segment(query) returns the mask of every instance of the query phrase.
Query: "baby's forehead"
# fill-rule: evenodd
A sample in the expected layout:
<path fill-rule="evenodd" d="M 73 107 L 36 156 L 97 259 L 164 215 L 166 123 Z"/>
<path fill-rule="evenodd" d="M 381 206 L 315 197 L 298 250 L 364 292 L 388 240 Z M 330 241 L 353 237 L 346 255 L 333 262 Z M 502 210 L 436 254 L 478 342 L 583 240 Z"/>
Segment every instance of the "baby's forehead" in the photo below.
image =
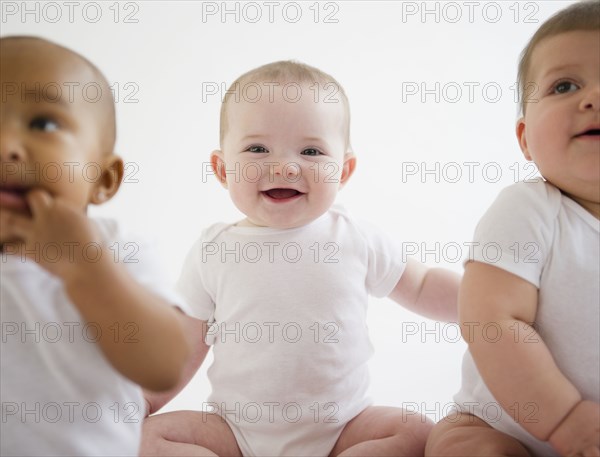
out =
<path fill-rule="evenodd" d="M 2 101 L 12 98 L 28 103 L 33 101 L 70 103 L 82 101 L 87 104 L 96 106 L 113 104 L 112 94 L 107 81 L 95 66 L 78 54 L 68 49 L 45 40 L 33 37 L 9 37 L 0 39 L 0 73 L 2 81 Z"/>
<path fill-rule="evenodd" d="M 546 37 L 538 42 L 532 51 L 528 75 L 530 79 L 539 77 L 549 70 L 559 68 L 564 69 L 575 68 L 586 63 L 586 55 L 578 52 L 572 52 L 580 48 L 581 43 L 590 44 L 599 43 L 600 34 L 599 30 L 592 31 L 584 30 L 574 30 L 556 34 Z"/>
<path fill-rule="evenodd" d="M 221 141 L 233 130 L 238 134 L 248 131 L 264 133 L 281 131 L 292 132 L 312 137 L 320 137 L 328 133 L 339 132 L 345 137 L 349 137 L 349 114 L 347 104 L 341 93 L 327 89 L 333 86 L 327 81 L 306 80 L 291 78 L 261 78 L 255 76 L 240 79 L 230 87 L 225 98 L 221 114 Z"/>
<path fill-rule="evenodd" d="M 98 80 L 97 75 L 91 65 L 78 55 L 69 50 L 40 39 L 30 38 L 9 38 L 0 40 L 0 59 L 2 63 L 1 69 L 3 80 L 10 78 L 22 82 L 30 82 L 35 85 L 52 84 L 83 84 Z"/>
<path fill-rule="evenodd" d="M 238 81 L 229 88 L 224 101 L 227 111 L 240 110 L 244 111 L 263 110 L 294 110 L 298 109 L 320 111 L 332 114 L 336 111 L 329 108 L 345 107 L 342 98 L 326 82 L 314 81 L 274 80 L 262 80 L 252 79 Z"/>
<path fill-rule="evenodd" d="M 280 97 L 272 99 L 266 97 L 254 103 L 247 100 L 230 101 L 226 121 L 231 129 L 235 129 L 238 133 L 242 131 L 258 131 L 275 133 L 279 131 L 310 132 L 309 136 L 319 136 L 326 134 L 328 130 L 338 131 L 342 132 L 346 130 L 347 118 L 341 104 L 330 104 L 314 100 L 312 96 L 303 95 L 300 99 L 293 101 Z"/>

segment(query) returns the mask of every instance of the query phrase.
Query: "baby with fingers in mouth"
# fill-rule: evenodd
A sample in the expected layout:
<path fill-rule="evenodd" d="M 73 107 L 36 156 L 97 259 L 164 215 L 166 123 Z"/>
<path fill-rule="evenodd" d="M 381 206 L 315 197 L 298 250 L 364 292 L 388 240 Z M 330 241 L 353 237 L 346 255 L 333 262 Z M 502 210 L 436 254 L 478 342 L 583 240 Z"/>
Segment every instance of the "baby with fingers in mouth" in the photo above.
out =
<path fill-rule="evenodd" d="M 142 387 L 156 392 L 174 387 L 178 381 L 190 350 L 179 317 L 181 313 L 173 307 L 181 301 L 169 288 L 148 247 L 126 236 L 114 220 L 88 218 L 87 206 L 103 204 L 117 193 L 123 177 L 123 160 L 114 153 L 116 131 L 114 103 L 108 82 L 99 70 L 84 57 L 64 47 L 41 38 L 16 36 L 0 38 L 0 78 L 3 90 L 0 111 L 0 255 L 0 298 L 2 329 L 1 370 L 2 434 L 0 454 L 18 456 L 76 455 L 131 456 L 138 455 L 144 406 Z M 119 246 L 133 248 L 121 253 Z"/>

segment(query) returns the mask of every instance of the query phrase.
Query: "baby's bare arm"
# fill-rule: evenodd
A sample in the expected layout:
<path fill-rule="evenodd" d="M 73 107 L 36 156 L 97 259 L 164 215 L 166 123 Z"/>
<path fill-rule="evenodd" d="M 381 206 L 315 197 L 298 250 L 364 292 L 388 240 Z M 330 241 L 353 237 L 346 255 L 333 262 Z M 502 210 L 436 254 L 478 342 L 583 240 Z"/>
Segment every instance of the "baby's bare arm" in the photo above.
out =
<path fill-rule="evenodd" d="M 205 336 L 208 329 L 208 321 L 200 320 L 180 313 L 179 318 L 192 351 L 191 355 L 188 360 L 183 370 L 183 373 L 179 382 L 173 389 L 163 392 L 155 392 L 144 389 L 144 395 L 146 402 L 146 415 L 155 413 L 172 399 L 188 384 L 203 362 L 210 348 L 205 342 Z"/>
<path fill-rule="evenodd" d="M 99 328 L 98 344 L 110 363 L 123 375 L 143 387 L 158 391 L 172 388 L 178 381 L 190 351 L 175 309 L 167 302 L 138 283 L 122 264 L 113 262 L 110 256 L 105 253 L 92 261 L 86 254 L 84 247 L 94 244 L 100 246 L 102 241 L 94 225 L 85 214 L 69 205 L 66 201 L 56 198 L 41 190 L 32 190 L 27 197 L 32 217 L 9 213 L 3 216 L 3 229 L 8 239 L 22 239 L 20 249 L 29 254 L 44 268 L 61 279 L 68 295 L 86 322 L 92 323 Z M 59 254 L 58 259 L 49 259 L 37 254 L 50 245 L 68 248 Z M 127 329 L 133 329 L 133 336 Z"/>
<path fill-rule="evenodd" d="M 404 273 L 389 297 L 414 312 L 429 318 L 450 322 L 456 322 L 458 318 L 457 298 L 460 281 L 460 275 L 449 270 L 438 268 L 430 268 L 415 260 L 409 258 Z"/>
<path fill-rule="evenodd" d="M 87 322 L 95 322 L 106 336 L 97 341 L 105 355 L 114 367 L 125 376 L 143 387 L 159 391 L 171 388 L 179 381 L 189 350 L 174 308 L 168 303 L 138 284 L 125 268 L 108 260 L 101 265 L 85 268 L 75 277 L 65 280 L 65 287 L 69 296 Z M 133 343 L 123 338 L 114 338 L 109 329 L 117 325 L 122 329 L 132 324 L 136 331 Z"/>
<path fill-rule="evenodd" d="M 467 342 L 478 369 L 486 384 L 504 409 L 529 432 L 539 439 L 546 441 L 561 422 L 581 400 L 579 392 L 561 372 L 556 365 L 550 352 L 530 323 L 535 321 L 539 293 L 534 285 L 501 269 L 478 262 L 472 262 L 467 265 L 459 296 L 459 311 L 463 337 Z"/>

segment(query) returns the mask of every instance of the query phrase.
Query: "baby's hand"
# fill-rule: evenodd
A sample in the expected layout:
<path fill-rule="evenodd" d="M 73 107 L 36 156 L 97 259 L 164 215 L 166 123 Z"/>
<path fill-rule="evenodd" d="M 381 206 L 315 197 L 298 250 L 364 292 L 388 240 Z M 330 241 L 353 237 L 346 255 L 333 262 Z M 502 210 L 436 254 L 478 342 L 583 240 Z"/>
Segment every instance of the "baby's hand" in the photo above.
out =
<path fill-rule="evenodd" d="M 9 222 L 3 221 L 4 236 L 22 240 L 23 253 L 34 260 L 47 270 L 65 280 L 72 278 L 88 265 L 98 261 L 102 257 L 101 240 L 94 226 L 87 216 L 80 210 L 74 208 L 62 199 L 53 197 L 44 190 L 34 189 L 28 193 L 27 200 L 31 213 L 31 217 L 14 213 L 7 215 Z"/>
<path fill-rule="evenodd" d="M 554 448 L 563 456 L 600 457 L 600 404 L 589 401 L 581 401 L 560 424 L 550 437 L 549 441 Z"/>

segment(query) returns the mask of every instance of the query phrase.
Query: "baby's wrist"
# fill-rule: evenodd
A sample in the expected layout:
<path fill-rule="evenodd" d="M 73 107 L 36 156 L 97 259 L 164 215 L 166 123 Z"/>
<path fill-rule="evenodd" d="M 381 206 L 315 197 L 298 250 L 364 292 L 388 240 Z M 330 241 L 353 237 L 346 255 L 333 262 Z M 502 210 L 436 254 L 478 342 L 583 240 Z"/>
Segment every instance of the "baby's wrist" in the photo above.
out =
<path fill-rule="evenodd" d="M 552 437 L 565 423 L 572 415 L 578 407 L 582 403 L 583 399 L 582 401 L 581 399 L 575 403 L 567 413 L 555 427 L 552 431 L 549 436 Z"/>
<path fill-rule="evenodd" d="M 570 422 L 584 402 L 581 398 L 569 411 L 555 427 L 549 435 L 547 441 L 556 449 L 561 449 L 564 439 L 570 434 L 566 430 L 570 429 Z"/>

